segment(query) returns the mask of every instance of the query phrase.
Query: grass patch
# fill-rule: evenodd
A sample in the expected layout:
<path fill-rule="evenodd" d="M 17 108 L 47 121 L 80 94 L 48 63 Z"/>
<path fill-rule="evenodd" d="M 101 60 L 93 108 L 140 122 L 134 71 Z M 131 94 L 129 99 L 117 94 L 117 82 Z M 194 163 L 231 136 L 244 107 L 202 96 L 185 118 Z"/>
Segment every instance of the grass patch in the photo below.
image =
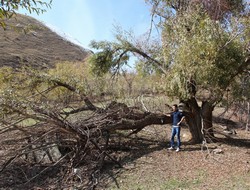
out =
<path fill-rule="evenodd" d="M 143 172 L 142 176 L 140 170 L 129 171 L 129 173 L 126 172 L 122 174 L 123 175 L 118 178 L 119 187 L 115 187 L 114 183 L 107 189 L 116 190 L 120 189 L 127 190 L 146 190 L 150 189 L 155 190 L 176 190 L 199 189 L 202 184 L 207 177 L 207 175 L 206 171 L 201 169 L 202 170 L 196 170 L 195 169 L 193 178 L 179 178 L 177 177 L 167 178 L 164 175 L 153 172 L 154 171 L 148 172 Z"/>
<path fill-rule="evenodd" d="M 27 127 L 35 125 L 37 122 L 36 120 L 29 118 L 30 119 L 26 119 L 20 122 L 19 125 L 24 126 L 22 127 Z"/>
<path fill-rule="evenodd" d="M 249 190 L 250 188 L 250 173 L 249 173 L 245 175 L 235 176 L 234 176 L 229 179 L 222 182 L 220 189 L 225 190 L 231 189 L 232 190 Z"/>
<path fill-rule="evenodd" d="M 203 180 L 203 177 L 198 177 L 194 179 L 179 179 L 173 178 L 168 180 L 161 185 L 160 190 L 171 190 L 182 189 L 180 190 L 188 189 L 192 189 L 201 184 L 202 184 Z"/>
<path fill-rule="evenodd" d="M 165 181 L 163 185 L 161 185 L 160 189 L 163 190 L 169 190 L 184 189 L 189 188 L 191 183 L 187 180 L 186 180 L 170 179 L 166 181 L 166 183 Z"/>
<path fill-rule="evenodd" d="M 132 179 L 123 179 L 125 180 L 120 183 L 120 188 L 114 186 L 109 188 L 109 189 L 114 190 L 122 189 L 131 190 L 146 190 L 150 189 L 159 190 L 174 190 L 179 189 L 184 190 L 189 189 L 193 189 L 202 183 L 202 180 L 196 179 L 192 180 L 184 179 L 178 180 L 180 179 L 173 178 L 163 182 L 159 179 L 155 178 L 151 178 L 147 183 L 143 183 L 139 182 L 139 183 Z"/>

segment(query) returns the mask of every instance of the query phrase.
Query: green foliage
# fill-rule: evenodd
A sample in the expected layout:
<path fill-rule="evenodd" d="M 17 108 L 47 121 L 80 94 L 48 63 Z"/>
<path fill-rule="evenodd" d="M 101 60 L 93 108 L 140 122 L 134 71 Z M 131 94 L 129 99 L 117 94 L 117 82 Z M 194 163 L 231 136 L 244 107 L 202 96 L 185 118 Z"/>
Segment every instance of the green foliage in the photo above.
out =
<path fill-rule="evenodd" d="M 72 63 L 70 62 L 64 62 L 62 63 L 58 63 L 55 68 L 48 70 L 48 74 L 51 78 L 65 82 L 70 85 L 81 91 L 83 93 L 89 96 L 94 96 L 98 95 L 98 96 L 104 91 L 107 89 L 106 76 L 96 76 L 92 74 L 90 65 L 85 62 Z M 68 98 L 66 97 L 71 95 L 66 93 L 69 91 L 64 88 L 60 88 L 55 91 L 53 91 L 53 96 L 56 97 L 60 96 L 62 99 L 66 99 Z"/>
<path fill-rule="evenodd" d="M 246 101 L 250 101 L 250 76 L 249 74 L 247 75 L 240 75 L 235 82 L 231 84 L 229 90 L 230 94 L 229 101 L 233 102 L 245 100 Z"/>
<path fill-rule="evenodd" d="M 141 69 L 141 71 L 149 72 L 157 72 L 161 73 L 165 71 L 164 67 L 164 63 L 161 48 L 161 43 L 157 40 L 150 40 L 145 37 L 140 38 L 136 39 L 131 32 L 122 31 L 119 27 L 116 32 L 118 33 L 115 36 L 116 42 L 101 41 L 101 42 L 92 41 L 90 46 L 98 51 L 90 58 L 91 65 L 92 63 L 94 73 L 98 75 L 109 72 L 115 73 L 122 69 L 123 66 L 128 64 L 131 56 L 135 57 L 140 60 L 137 63 L 137 69 Z"/>
<path fill-rule="evenodd" d="M 49 8 L 50 8 L 52 1 L 53 0 L 40 1 L 42 0 L 11 0 L 13 1 L 7 0 L 3 0 L 1 1 L 0 2 L 0 24 L 4 29 L 6 26 L 6 25 L 4 21 L 5 18 L 10 18 L 21 8 L 26 10 L 30 13 L 34 12 L 39 15 L 40 14 L 45 12 L 46 10 L 42 7 Z"/>
<path fill-rule="evenodd" d="M 241 68 L 244 64 L 245 58 L 244 47 L 245 43 L 242 38 L 244 32 L 238 20 L 231 19 L 230 22 L 231 29 L 224 28 L 224 25 L 217 21 L 213 21 L 204 11 L 199 10 L 195 12 L 187 12 L 166 22 L 163 29 L 163 36 L 164 44 L 167 44 L 164 49 L 165 57 L 171 65 L 171 71 L 168 76 L 167 91 L 173 95 L 178 95 L 181 99 L 189 98 L 190 94 L 188 83 L 192 80 L 196 82 L 196 85 L 200 87 L 200 89 L 208 91 L 210 95 L 208 98 L 210 101 L 215 102 L 219 100 L 236 75 L 242 72 Z"/>
<path fill-rule="evenodd" d="M 155 72 L 155 68 L 151 66 L 153 65 L 149 64 L 148 64 L 142 61 L 137 61 L 139 62 L 136 62 L 135 68 L 138 75 L 142 77 L 147 77 L 151 75 L 151 74 Z"/>
<path fill-rule="evenodd" d="M 195 10 L 197 6 L 202 8 L 209 16 L 211 19 L 216 20 L 224 21 L 232 15 L 238 15 L 245 11 L 247 6 L 248 2 L 243 0 L 222 0 L 218 1 L 214 0 L 212 1 L 202 0 L 198 1 L 192 0 L 144 0 L 148 3 L 152 5 L 152 13 L 153 15 L 157 15 L 165 19 L 172 15 L 185 13 L 187 11 L 192 9 Z"/>
<path fill-rule="evenodd" d="M 47 70 L 42 70 L 40 71 L 29 68 L 14 69 L 7 67 L 0 68 L 0 105 L 0 116 L 5 117 L 14 117 L 16 113 L 25 117 L 25 119 L 43 120 L 43 116 L 34 115 L 33 110 L 42 109 L 59 111 L 63 109 L 70 103 L 81 100 L 81 94 L 85 95 L 85 93 L 91 96 L 95 92 L 99 92 L 99 86 L 95 84 L 94 77 L 89 74 L 88 66 L 84 63 L 61 63 L 54 68 Z M 60 84 L 67 84 L 69 87 L 62 85 Z M 105 81 L 104 79 L 99 81 Z"/>
<path fill-rule="evenodd" d="M 160 74 L 164 73 L 166 83 L 165 90 L 170 96 L 176 96 L 182 99 L 187 99 L 195 95 L 200 95 L 202 100 L 217 104 L 222 98 L 227 88 L 236 81 L 236 77 L 246 69 L 247 65 L 246 60 L 247 54 L 246 47 L 249 46 L 249 20 L 247 16 L 241 16 L 237 14 L 242 8 L 236 9 L 236 5 L 241 4 L 241 0 L 233 3 L 224 1 L 222 6 L 228 5 L 228 8 L 219 13 L 223 16 L 223 19 L 216 19 L 210 14 L 213 6 L 219 6 L 218 4 L 209 6 L 204 4 L 185 4 L 186 8 L 171 11 L 177 1 L 147 1 L 155 6 L 154 9 L 163 18 L 165 18 L 164 22 L 159 23 L 162 30 L 162 43 L 148 43 L 148 38 L 140 39 L 135 39 L 126 33 L 122 32 L 118 29 L 116 37 L 117 42 L 92 42 L 91 46 L 98 50 L 90 59 L 92 64 L 94 73 L 99 75 L 109 72 L 113 73 L 120 69 L 123 65 L 128 63 L 129 54 L 137 55 L 140 59 L 136 63 L 136 70 L 140 77 L 144 78 L 154 74 Z"/>
<path fill-rule="evenodd" d="M 116 72 L 121 67 L 128 62 L 129 58 L 129 56 L 128 52 L 125 48 L 121 48 L 122 44 L 116 43 L 112 43 L 105 41 L 98 42 L 94 41 L 92 41 L 90 45 L 91 47 L 101 51 L 98 52 L 92 55 L 89 60 L 92 65 L 92 69 L 95 74 L 100 75 L 101 75 L 110 71 L 112 72 Z"/>

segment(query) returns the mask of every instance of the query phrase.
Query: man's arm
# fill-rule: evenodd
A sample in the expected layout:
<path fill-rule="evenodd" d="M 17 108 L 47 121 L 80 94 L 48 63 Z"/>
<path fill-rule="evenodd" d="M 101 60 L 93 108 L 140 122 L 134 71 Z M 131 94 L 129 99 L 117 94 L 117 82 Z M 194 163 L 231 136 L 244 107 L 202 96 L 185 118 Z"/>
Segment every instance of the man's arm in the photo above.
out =
<path fill-rule="evenodd" d="M 176 124 L 179 125 L 185 120 L 185 116 L 182 116 L 182 117 L 179 123 Z"/>
<path fill-rule="evenodd" d="M 165 113 L 165 115 L 171 117 L 171 113 Z"/>

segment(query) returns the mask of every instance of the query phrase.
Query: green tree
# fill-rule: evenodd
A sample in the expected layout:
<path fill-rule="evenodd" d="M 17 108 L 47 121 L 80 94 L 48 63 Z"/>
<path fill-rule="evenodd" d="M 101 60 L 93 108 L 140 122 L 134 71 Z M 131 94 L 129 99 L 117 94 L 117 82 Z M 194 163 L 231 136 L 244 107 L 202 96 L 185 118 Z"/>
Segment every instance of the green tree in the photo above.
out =
<path fill-rule="evenodd" d="M 186 103 L 189 109 L 187 119 L 192 137 L 193 142 L 200 142 L 204 140 L 204 135 L 207 139 L 213 137 L 212 118 L 212 113 L 214 108 L 223 98 L 227 89 L 236 81 L 239 76 L 249 69 L 250 62 L 248 46 L 249 46 L 249 16 L 245 10 L 241 1 L 237 1 L 238 7 L 234 4 L 230 4 L 230 1 L 221 1 L 228 9 L 218 9 L 216 13 L 212 14 L 213 7 L 223 7 L 222 4 L 213 4 L 215 1 L 208 5 L 202 0 L 200 4 L 195 1 L 159 1 L 151 0 L 153 13 L 161 17 L 159 24 L 162 32 L 161 43 L 154 44 L 153 46 L 145 48 L 145 45 L 134 43 L 127 36 L 117 35 L 117 42 L 107 42 L 104 49 L 101 43 L 95 42 L 93 47 L 101 49 L 92 60 L 95 65 L 105 65 L 106 71 L 116 68 L 121 63 L 119 58 L 128 53 L 131 52 L 144 58 L 144 67 L 146 68 L 150 65 L 166 75 L 166 91 L 169 96 L 177 97 Z M 105 58 L 107 49 L 109 53 L 109 59 L 99 59 L 101 54 Z M 197 104 L 199 99 L 202 105 Z"/>

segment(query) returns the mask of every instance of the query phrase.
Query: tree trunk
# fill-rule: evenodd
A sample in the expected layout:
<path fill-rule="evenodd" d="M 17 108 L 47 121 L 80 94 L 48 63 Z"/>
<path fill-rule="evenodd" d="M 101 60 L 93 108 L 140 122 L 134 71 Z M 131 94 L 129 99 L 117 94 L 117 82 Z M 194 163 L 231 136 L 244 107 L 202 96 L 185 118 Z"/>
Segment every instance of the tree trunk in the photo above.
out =
<path fill-rule="evenodd" d="M 201 116 L 200 109 L 201 109 L 198 104 L 195 98 L 191 98 L 186 102 L 187 104 L 189 109 L 186 115 L 186 121 L 189 127 L 190 132 L 192 137 L 191 142 L 194 143 L 201 143 L 203 140 L 203 135 L 201 131 Z"/>
<path fill-rule="evenodd" d="M 249 129 L 249 125 L 250 115 L 250 104 L 248 101 L 247 103 L 247 116 L 246 127 L 246 131 L 250 130 Z"/>
<path fill-rule="evenodd" d="M 203 125 L 203 129 L 202 129 L 204 133 L 205 137 L 206 140 L 210 142 L 214 136 L 214 134 L 212 122 L 212 113 L 214 109 L 214 106 L 210 105 L 212 104 L 206 101 L 205 101 L 203 102 L 202 103 L 201 112 Z"/>
<path fill-rule="evenodd" d="M 212 125 L 212 115 L 213 107 L 210 103 L 206 101 L 202 102 L 202 106 L 200 107 L 197 102 L 197 100 L 193 97 L 186 101 L 186 103 L 189 109 L 186 114 L 186 121 L 189 127 L 190 132 L 192 137 L 191 142 L 194 143 L 200 143 L 214 136 Z"/>

